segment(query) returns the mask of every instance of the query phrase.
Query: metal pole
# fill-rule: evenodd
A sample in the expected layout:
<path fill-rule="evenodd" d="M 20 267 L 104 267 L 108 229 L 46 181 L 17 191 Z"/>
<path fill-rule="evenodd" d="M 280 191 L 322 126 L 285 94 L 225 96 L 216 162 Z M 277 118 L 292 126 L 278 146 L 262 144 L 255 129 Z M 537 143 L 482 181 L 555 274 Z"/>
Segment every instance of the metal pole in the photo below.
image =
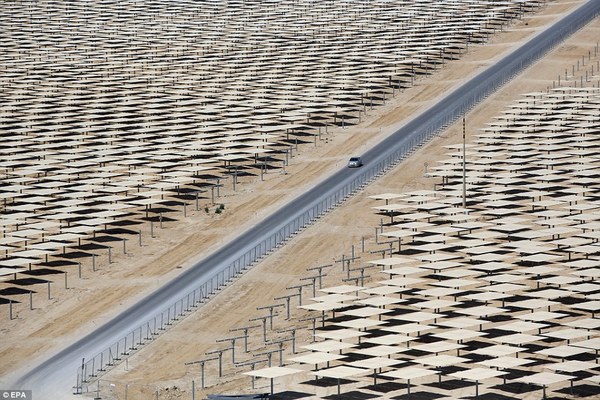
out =
<path fill-rule="evenodd" d="M 233 187 L 233 191 L 236 191 L 237 177 L 237 167 L 236 165 L 234 172 Z"/>
<path fill-rule="evenodd" d="M 85 371 L 85 358 L 82 358 L 81 371 L 81 382 L 82 384 L 85 380 L 86 379 L 84 371 Z"/>
<path fill-rule="evenodd" d="M 205 381 L 205 376 L 204 371 L 205 363 L 203 362 L 201 362 L 201 388 L 204 389 Z"/>
<path fill-rule="evenodd" d="M 463 195 L 462 204 L 463 208 L 466 208 L 466 119 L 464 115 L 463 116 Z"/>
<path fill-rule="evenodd" d="M 218 353 L 218 361 L 219 373 L 219 377 L 222 377 L 222 356 L 223 352 L 222 351 Z"/>

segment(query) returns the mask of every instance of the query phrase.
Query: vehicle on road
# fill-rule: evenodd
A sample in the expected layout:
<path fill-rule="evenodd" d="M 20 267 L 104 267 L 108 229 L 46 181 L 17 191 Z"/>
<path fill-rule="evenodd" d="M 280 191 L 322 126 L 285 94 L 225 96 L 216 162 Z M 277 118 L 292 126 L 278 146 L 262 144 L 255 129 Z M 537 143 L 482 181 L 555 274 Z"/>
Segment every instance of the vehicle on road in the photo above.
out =
<path fill-rule="evenodd" d="M 348 162 L 348 167 L 351 168 L 357 168 L 363 166 L 363 163 L 361 158 L 359 157 L 351 157 Z"/>

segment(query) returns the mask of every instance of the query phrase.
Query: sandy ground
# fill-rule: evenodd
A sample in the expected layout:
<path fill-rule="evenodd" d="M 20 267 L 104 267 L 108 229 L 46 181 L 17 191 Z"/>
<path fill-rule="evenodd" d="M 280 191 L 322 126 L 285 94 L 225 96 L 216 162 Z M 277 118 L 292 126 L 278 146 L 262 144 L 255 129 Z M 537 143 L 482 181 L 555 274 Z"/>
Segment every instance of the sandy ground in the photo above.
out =
<path fill-rule="evenodd" d="M 495 60 L 538 30 L 583 1 L 553 1 L 534 15 L 527 16 L 493 37 L 485 46 L 472 46 L 460 60 L 452 62 L 394 98 L 384 106 L 373 109 L 360 125 L 344 129 L 330 129 L 318 145 L 304 144 L 290 161 L 285 175 L 277 171 L 267 174 L 264 181 L 251 177 L 244 178 L 234 194 L 228 181 L 218 202 L 225 204 L 225 213 L 219 214 L 189 210 L 187 218 L 165 223 L 163 230 L 155 227 L 155 238 L 151 238 L 147 225 L 143 231 L 143 245 L 129 244 L 127 254 L 115 254 L 111 265 L 105 256 L 100 258 L 98 271 L 85 270 L 82 279 L 70 278 L 68 290 L 59 280 L 54 286 L 51 300 L 47 300 L 44 292 L 35 295 L 33 312 L 24 306 L 16 310 L 18 317 L 11 321 L 3 317 L 0 333 L 0 376 L 7 381 L 110 318 L 181 272 L 291 198 L 345 165 L 349 155 L 359 154 L 433 102 L 439 96 Z M 128 384 L 128 399 L 147 398 L 158 391 L 160 398 L 190 398 L 192 379 L 199 385 L 199 368 L 185 363 L 206 358 L 204 353 L 229 346 L 215 341 L 233 336 L 231 329 L 262 323 L 248 320 L 268 313 L 256 307 L 283 302 L 272 299 L 293 292 L 285 288 L 307 282 L 299 279 L 310 275 L 306 268 L 334 263 L 326 279 L 337 283 L 341 274 L 340 264 L 333 261 L 350 254 L 353 244 L 358 254 L 363 236 L 369 249 L 359 256 L 372 258 L 374 230 L 380 219 L 370 208 L 374 202 L 367 195 L 432 187 L 438 180 L 424 177 L 425 162 L 431 166 L 444 157 L 445 150 L 442 145 L 460 142 L 461 126 L 453 126 L 419 150 L 397 168 L 306 230 L 223 291 L 206 305 L 186 318 L 152 343 L 101 378 L 103 398 L 124 398 L 125 384 Z M 600 33 L 600 21 L 596 20 L 466 116 L 468 134 L 473 135 L 521 93 L 544 90 L 562 73 L 595 46 Z M 215 361 L 206 364 L 206 389 L 198 394 L 250 390 L 250 378 L 241 376 L 231 363 L 231 352 L 224 354 L 224 377 L 218 380 Z M 251 329 L 250 347 L 257 352 L 263 329 Z M 308 321 L 297 332 L 298 342 L 309 337 Z M 290 325 L 282 316 L 275 318 L 276 329 L 284 329 Z M 304 289 L 305 298 L 311 296 L 310 289 Z"/>

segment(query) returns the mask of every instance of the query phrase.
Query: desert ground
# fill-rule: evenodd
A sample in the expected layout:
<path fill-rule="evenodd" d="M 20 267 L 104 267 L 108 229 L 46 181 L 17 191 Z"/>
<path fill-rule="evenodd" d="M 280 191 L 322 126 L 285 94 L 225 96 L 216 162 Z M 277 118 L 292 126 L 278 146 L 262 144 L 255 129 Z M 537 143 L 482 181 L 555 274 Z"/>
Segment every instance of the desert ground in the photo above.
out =
<path fill-rule="evenodd" d="M 304 144 L 290 161 L 285 174 L 276 170 L 267 174 L 263 182 L 251 176 L 243 179 L 234 193 L 231 187 L 223 187 L 218 202 L 226 205 L 223 214 L 190 211 L 186 217 L 155 230 L 155 238 L 144 230 L 142 246 L 130 245 L 126 254 L 115 254 L 111 265 L 106 259 L 100 260 L 97 272 L 85 271 L 82 279 L 71 278 L 68 289 L 57 287 L 50 302 L 40 293 L 34 310 L 20 309 L 15 320 L 3 319 L 0 329 L 3 338 L 0 344 L 0 375 L 3 381 L 9 381 L 150 293 L 258 221 L 266 215 L 338 169 L 344 168 L 349 156 L 361 153 L 431 104 L 446 92 L 495 61 L 544 27 L 579 5 L 582 1 L 557 0 L 550 2 L 535 14 L 526 16 L 495 35 L 484 45 L 471 46 L 461 59 L 453 61 L 369 113 L 360 125 L 329 130 L 317 145 Z M 432 189 L 438 179 L 425 176 L 426 164 L 431 166 L 444 157 L 447 150 L 442 146 L 461 142 L 462 125 L 455 124 L 418 150 L 394 169 L 298 235 L 154 341 L 102 376 L 100 382 L 102 398 L 124 398 L 126 387 L 128 399 L 146 398 L 175 399 L 191 398 L 192 380 L 196 385 L 196 398 L 202 398 L 209 393 L 251 392 L 249 377 L 240 375 L 229 359 L 231 353 L 225 353 L 224 375 L 218 379 L 216 361 L 206 363 L 206 389 L 199 390 L 199 368 L 185 363 L 207 358 L 205 353 L 228 346 L 216 340 L 232 337 L 232 329 L 261 323 L 250 319 L 264 316 L 266 311 L 256 308 L 281 302 L 273 299 L 291 292 L 285 288 L 300 284 L 302 277 L 311 276 L 307 268 L 330 264 L 325 281 L 339 283 L 342 276 L 341 265 L 334 261 L 351 254 L 351 248 L 359 249 L 363 238 L 368 245 L 364 253 L 356 250 L 362 261 L 375 258 L 374 232 L 381 219 L 371 208 L 373 201 L 368 196 L 380 193 Z M 600 36 L 600 20 L 596 19 L 473 110 L 466 116 L 468 137 L 474 135 L 522 93 L 546 90 L 564 72 L 595 47 Z M 307 342 L 310 336 L 309 321 L 297 326 L 297 340 Z M 276 328 L 282 330 L 292 326 L 283 314 L 275 318 Z M 249 347 L 257 348 L 259 341 L 253 335 L 262 336 L 261 329 L 253 329 Z M 281 379 L 275 391 L 284 391 L 286 382 Z M 309 289 L 305 289 L 305 297 L 310 297 Z"/>

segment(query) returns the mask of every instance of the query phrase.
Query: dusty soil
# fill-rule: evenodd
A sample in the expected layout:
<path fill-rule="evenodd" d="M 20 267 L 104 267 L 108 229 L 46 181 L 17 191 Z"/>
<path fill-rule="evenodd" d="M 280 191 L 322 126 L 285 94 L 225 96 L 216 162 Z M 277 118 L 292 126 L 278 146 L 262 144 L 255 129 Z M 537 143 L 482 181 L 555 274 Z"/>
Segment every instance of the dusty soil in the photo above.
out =
<path fill-rule="evenodd" d="M 127 254 L 115 254 L 110 266 L 106 257 L 98 259 L 99 269 L 95 272 L 87 268 L 82 279 L 70 277 L 68 290 L 59 281 L 54 286 L 51 301 L 46 300 L 46 293 L 36 293 L 33 312 L 24 306 L 16 310 L 19 317 L 11 321 L 3 318 L 0 330 L 0 376 L 7 381 L 113 316 L 177 275 L 293 197 L 345 165 L 348 155 L 359 154 L 399 127 L 445 92 L 492 63 L 512 48 L 583 1 L 552 1 L 536 14 L 527 16 L 496 35 L 485 46 L 471 46 L 466 54 L 400 94 L 386 104 L 371 111 L 360 125 L 330 130 L 317 145 L 304 144 L 290 161 L 286 175 L 276 171 L 267 174 L 262 182 L 254 178 L 244 178 L 234 193 L 229 186 L 222 189 L 219 202 L 225 204 L 225 212 L 220 215 L 190 210 L 186 218 L 164 224 L 163 230 L 155 227 L 155 238 L 150 238 L 149 225 L 143 228 L 143 245 L 129 244 Z M 129 400 L 158 393 L 161 399 L 190 397 L 191 381 L 200 382 L 198 365 L 186 367 L 185 363 L 206 358 L 205 353 L 230 346 L 215 341 L 233 336 L 230 330 L 245 326 L 263 324 L 260 320 L 248 322 L 269 312 L 256 307 L 284 302 L 275 298 L 298 291 L 285 289 L 308 281 L 299 280 L 312 274 L 305 269 L 315 266 L 333 264 L 324 280 L 339 283 L 342 275 L 340 257 L 351 255 L 351 246 L 364 259 L 375 259 L 374 231 L 381 218 L 370 209 L 374 202 L 367 197 L 372 194 L 433 188 L 436 179 L 424 177 L 424 162 L 432 166 L 445 157 L 445 145 L 459 142 L 462 126 L 453 126 L 424 146 L 398 167 L 316 223 L 221 292 L 215 298 L 172 328 L 165 334 L 101 378 L 103 396 L 123 399 L 127 383 Z M 594 48 L 600 33 L 600 20 L 589 25 L 467 115 L 468 136 L 474 135 L 521 93 L 546 90 L 559 75 Z M 224 352 L 223 378 L 217 379 L 217 362 L 206 363 L 206 393 L 250 390 L 250 379 L 231 365 L 231 352 Z M 250 348 L 261 353 L 262 327 L 251 329 Z M 285 321 L 285 312 L 281 307 L 274 323 L 276 329 L 287 329 L 292 322 Z M 297 333 L 298 342 L 307 343 L 310 322 L 303 322 Z M 360 253 L 362 237 L 367 242 L 367 252 Z M 313 296 L 307 287 L 303 292 L 305 298 Z M 297 298 L 291 298 L 292 307 L 298 304 Z M 278 385 L 280 389 L 286 385 L 283 379 Z"/>

